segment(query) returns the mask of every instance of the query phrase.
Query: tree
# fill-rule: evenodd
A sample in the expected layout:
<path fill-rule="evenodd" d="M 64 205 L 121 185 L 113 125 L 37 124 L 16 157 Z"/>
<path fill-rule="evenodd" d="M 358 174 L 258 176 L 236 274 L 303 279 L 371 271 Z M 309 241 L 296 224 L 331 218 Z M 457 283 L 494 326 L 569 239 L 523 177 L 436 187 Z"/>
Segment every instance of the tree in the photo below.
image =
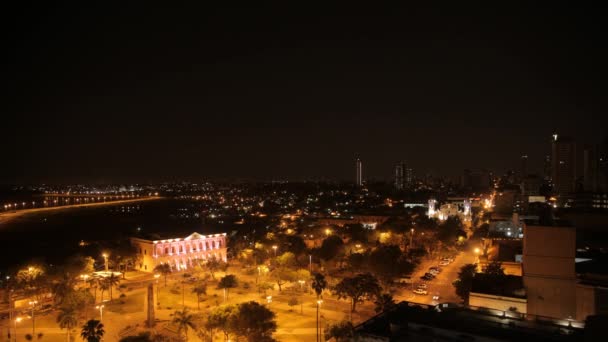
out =
<path fill-rule="evenodd" d="M 402 253 L 399 247 L 395 245 L 381 245 L 372 252 L 369 257 L 369 265 L 370 269 L 376 276 L 382 280 L 384 284 L 389 284 L 392 279 L 402 273 L 399 265 L 402 261 Z"/>
<path fill-rule="evenodd" d="M 213 280 L 214 279 L 215 281 L 215 272 L 221 271 L 225 271 L 228 267 L 227 263 L 213 256 L 214 257 L 212 257 L 206 261 L 205 265 L 209 272 Z"/>
<path fill-rule="evenodd" d="M 489 263 L 486 266 L 483 271 L 486 274 L 497 277 L 504 277 L 505 275 L 504 270 L 502 266 L 502 263 L 498 261 L 493 261 Z"/>
<path fill-rule="evenodd" d="M 368 273 L 364 274 L 359 274 L 351 278 L 343 278 L 334 288 L 334 292 L 338 297 L 339 299 L 346 298 L 350 298 L 352 303 L 351 308 L 351 312 L 355 312 L 357 303 L 363 302 L 363 300 L 377 294 L 382 290 L 376 278 L 372 275 Z"/>
<path fill-rule="evenodd" d="M 167 274 L 168 276 L 171 272 L 172 274 L 172 269 L 170 265 L 167 263 L 163 263 L 165 264 L 160 264 L 156 266 L 155 265 L 154 272 L 164 275 L 165 288 L 167 285 Z"/>
<path fill-rule="evenodd" d="M 185 308 L 180 311 L 178 310 L 174 312 L 172 323 L 177 325 L 178 335 L 184 332 L 184 336 L 187 342 L 188 338 L 188 330 L 191 328 L 196 329 L 195 319 L 194 315 L 190 314 L 189 309 Z"/>
<path fill-rule="evenodd" d="M 86 289 L 79 289 L 77 290 L 73 290 L 68 293 L 64 298 L 61 305 L 62 308 L 71 309 L 77 312 L 82 312 L 86 310 L 87 306 L 93 304 L 95 301 L 93 295 Z"/>
<path fill-rule="evenodd" d="M 238 304 L 236 314 L 231 317 L 233 321 L 232 326 L 236 335 L 244 337 L 250 342 L 267 341 L 274 341 L 272 334 L 277 330 L 276 317 L 275 313 L 270 310 L 265 306 L 261 305 L 254 301 Z"/>
<path fill-rule="evenodd" d="M 75 278 L 66 273 L 60 275 L 59 279 L 54 281 L 51 286 L 51 291 L 53 294 L 55 304 L 61 305 L 66 297 L 74 290 L 75 284 Z"/>
<path fill-rule="evenodd" d="M 340 253 L 344 245 L 343 241 L 338 235 L 332 235 L 323 240 L 321 247 L 318 250 L 318 254 L 320 258 L 326 261 L 332 260 L 334 258 Z"/>
<path fill-rule="evenodd" d="M 202 295 L 206 295 L 207 287 L 207 282 L 205 281 L 200 281 L 193 287 L 192 292 L 197 295 L 197 307 L 199 311 L 200 309 L 200 300 L 201 302 L 200 296 Z"/>
<path fill-rule="evenodd" d="M 136 247 L 131 244 L 127 241 L 121 241 L 114 249 L 113 247 L 111 254 L 114 258 L 115 263 L 119 269 L 122 269 L 123 279 L 124 279 L 127 270 L 135 264 L 140 260 L 142 256 L 139 252 Z"/>
<path fill-rule="evenodd" d="M 298 274 L 291 269 L 295 264 L 295 255 L 290 252 L 286 252 L 276 258 L 275 268 L 272 270 L 271 275 L 276 282 L 280 291 L 282 291 L 282 285 L 286 282 L 292 282 L 296 280 Z"/>
<path fill-rule="evenodd" d="M 38 301 L 41 301 L 41 295 L 44 293 L 48 283 L 45 270 L 42 266 L 35 265 L 33 266 L 29 266 L 18 271 L 16 275 L 16 280 L 18 285 L 24 292 L 25 296 L 35 296 Z"/>
<path fill-rule="evenodd" d="M 91 319 L 82 326 L 81 335 L 82 339 L 88 342 L 100 342 L 105 332 L 103 324 L 100 321 Z"/>
<path fill-rule="evenodd" d="M 367 243 L 368 241 L 369 230 L 364 228 L 363 225 L 359 224 L 347 224 L 344 228 L 344 233 L 350 238 L 350 242 L 356 242 Z"/>
<path fill-rule="evenodd" d="M 376 299 L 374 303 L 375 305 L 375 312 L 378 313 L 395 308 L 396 304 L 391 294 L 387 293 L 383 293 L 385 294 L 380 294 L 376 296 Z"/>
<path fill-rule="evenodd" d="M 294 296 L 291 296 L 288 301 L 288 303 L 287 301 L 288 306 L 292 307 L 299 304 L 298 298 Z"/>
<path fill-rule="evenodd" d="M 224 291 L 224 295 L 226 301 L 228 298 L 228 292 L 230 288 L 235 288 L 238 286 L 238 282 L 236 276 L 234 275 L 227 275 L 223 277 L 222 277 L 219 282 L 217 288 L 219 289 L 223 289 Z"/>
<path fill-rule="evenodd" d="M 317 299 L 320 297 L 324 289 L 327 288 L 327 282 L 325 279 L 324 275 L 323 275 L 319 273 L 315 273 L 312 282 L 312 287 L 317 295 Z"/>
<path fill-rule="evenodd" d="M 351 271 L 360 270 L 364 268 L 366 261 L 366 255 L 362 253 L 352 253 L 347 256 L 347 264 Z"/>
<path fill-rule="evenodd" d="M 266 282 L 259 282 L 257 285 L 258 292 L 263 294 L 266 295 L 266 291 L 269 290 L 274 289 L 274 285 L 272 283 Z"/>
<path fill-rule="evenodd" d="M 76 310 L 73 308 L 67 307 L 61 307 L 58 315 L 56 320 L 58 324 L 61 329 L 67 329 L 67 341 L 70 342 L 70 337 L 71 331 L 78 323 Z"/>
<path fill-rule="evenodd" d="M 301 236 L 295 235 L 290 235 L 286 237 L 285 245 L 288 246 L 288 250 L 292 252 L 296 255 L 300 255 L 304 253 L 306 250 L 306 245 L 304 241 Z"/>
<path fill-rule="evenodd" d="M 108 286 L 111 298 L 110 299 L 112 302 L 113 298 L 113 287 L 117 286 L 120 282 L 120 278 L 117 276 L 116 276 L 114 272 L 111 272 L 109 276 L 105 278 L 104 279 Z"/>
<path fill-rule="evenodd" d="M 469 296 L 472 286 L 472 282 L 476 272 L 477 266 L 476 264 L 467 264 L 462 266 L 458 274 L 458 279 L 453 282 L 457 295 L 462 298 L 465 304 L 468 304 Z"/>
<path fill-rule="evenodd" d="M 221 330 L 224 334 L 225 340 L 229 340 L 229 336 L 232 331 L 232 317 L 236 311 L 236 306 L 232 305 L 225 306 L 219 307 L 215 309 L 209 313 L 205 327 L 210 331 L 212 336 L 215 329 Z"/>
<path fill-rule="evenodd" d="M 104 293 L 104 292 L 109 290 L 110 286 L 109 282 L 106 279 L 108 278 L 101 278 L 97 281 L 99 281 L 99 288 L 101 292 L 101 300 L 103 303 Z"/>
<path fill-rule="evenodd" d="M 347 342 L 351 341 L 354 335 L 354 328 L 351 322 L 347 321 L 344 321 L 339 323 L 332 325 L 326 330 L 325 337 L 326 340 L 333 338 L 338 342 Z"/>

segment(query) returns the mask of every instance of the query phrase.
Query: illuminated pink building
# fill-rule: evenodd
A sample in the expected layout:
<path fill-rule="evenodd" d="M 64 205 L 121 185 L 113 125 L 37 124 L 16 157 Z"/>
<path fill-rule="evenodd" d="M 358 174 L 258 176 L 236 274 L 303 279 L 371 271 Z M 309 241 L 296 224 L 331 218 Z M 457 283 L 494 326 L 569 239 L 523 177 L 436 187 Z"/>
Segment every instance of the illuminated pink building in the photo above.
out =
<path fill-rule="evenodd" d="M 137 269 L 145 272 L 152 272 L 157 265 L 167 263 L 175 270 L 184 270 L 190 268 L 195 265 L 198 260 L 207 260 L 214 257 L 223 261 L 227 261 L 226 250 L 226 233 L 219 234 L 203 235 L 196 232 L 184 238 L 176 238 L 157 240 L 150 240 L 138 238 L 131 238 L 131 244 L 137 248 L 141 256 L 140 262 L 136 266 Z"/>

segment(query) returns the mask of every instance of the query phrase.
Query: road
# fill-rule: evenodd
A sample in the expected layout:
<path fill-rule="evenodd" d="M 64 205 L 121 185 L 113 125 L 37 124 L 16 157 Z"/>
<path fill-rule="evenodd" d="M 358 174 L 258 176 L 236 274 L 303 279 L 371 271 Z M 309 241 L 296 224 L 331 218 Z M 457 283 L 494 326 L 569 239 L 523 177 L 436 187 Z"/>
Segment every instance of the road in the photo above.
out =
<path fill-rule="evenodd" d="M 35 208 L 29 209 L 25 209 L 14 211 L 0 213 L 0 225 L 16 218 L 26 215 L 43 212 L 52 211 L 64 210 L 87 207 L 118 205 L 137 202 L 155 200 L 162 198 L 154 195 L 153 197 L 145 197 L 133 199 L 102 202 L 70 205 L 67 205 L 52 207 Z"/>
<path fill-rule="evenodd" d="M 456 295 L 455 290 L 452 284 L 457 278 L 459 270 L 464 265 L 476 262 L 476 255 L 471 251 L 466 251 L 458 254 L 451 264 L 442 267 L 442 272 L 438 274 L 435 279 L 428 281 L 421 280 L 420 277 L 424 275 L 428 271 L 429 267 L 438 265 L 438 260 L 425 259 L 419 266 L 413 274 L 412 279 L 413 283 L 411 288 L 404 289 L 400 295 L 396 295 L 395 298 L 398 301 L 404 300 L 422 304 L 437 304 L 440 302 L 447 302 L 458 303 L 462 300 Z M 428 295 L 417 295 L 412 292 L 420 283 L 426 283 Z M 432 296 L 439 295 L 439 301 L 433 301 Z"/>

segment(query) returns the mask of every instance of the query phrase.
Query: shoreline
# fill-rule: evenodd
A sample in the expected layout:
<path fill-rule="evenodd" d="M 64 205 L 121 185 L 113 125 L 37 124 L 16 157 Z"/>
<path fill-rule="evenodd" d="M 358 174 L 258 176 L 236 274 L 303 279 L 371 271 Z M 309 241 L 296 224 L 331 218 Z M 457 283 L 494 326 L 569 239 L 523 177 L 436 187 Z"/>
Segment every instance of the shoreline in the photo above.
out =
<path fill-rule="evenodd" d="M 118 205 L 129 203 L 133 203 L 137 202 L 158 200 L 164 198 L 159 196 L 154 196 L 152 197 L 138 198 L 136 199 L 120 200 L 108 202 L 103 202 L 80 204 L 52 207 L 25 209 L 13 212 L 6 212 L 0 214 L 0 230 L 2 229 L 2 225 L 20 217 L 26 216 L 31 214 L 35 214 L 47 212 L 93 207 L 105 206 Z"/>

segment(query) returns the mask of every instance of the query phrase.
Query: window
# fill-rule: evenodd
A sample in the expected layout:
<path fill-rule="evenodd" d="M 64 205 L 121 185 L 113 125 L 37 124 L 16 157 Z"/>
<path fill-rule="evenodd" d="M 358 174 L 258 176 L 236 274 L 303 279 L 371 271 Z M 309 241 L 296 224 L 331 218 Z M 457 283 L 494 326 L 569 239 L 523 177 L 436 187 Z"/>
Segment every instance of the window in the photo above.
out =
<path fill-rule="evenodd" d="M 171 247 L 171 253 L 174 254 L 175 252 L 175 247 Z"/>
<path fill-rule="evenodd" d="M 179 248 L 180 253 L 184 252 L 183 251 L 183 246 L 180 245 Z"/>
<path fill-rule="evenodd" d="M 169 251 L 168 247 L 165 247 L 164 249 L 164 253 L 165 255 L 169 254 L 168 249 Z"/>
<path fill-rule="evenodd" d="M 147 250 L 144 250 L 144 255 L 147 255 Z"/>
<path fill-rule="evenodd" d="M 218 242 L 218 248 L 222 248 L 221 241 L 220 239 Z"/>

